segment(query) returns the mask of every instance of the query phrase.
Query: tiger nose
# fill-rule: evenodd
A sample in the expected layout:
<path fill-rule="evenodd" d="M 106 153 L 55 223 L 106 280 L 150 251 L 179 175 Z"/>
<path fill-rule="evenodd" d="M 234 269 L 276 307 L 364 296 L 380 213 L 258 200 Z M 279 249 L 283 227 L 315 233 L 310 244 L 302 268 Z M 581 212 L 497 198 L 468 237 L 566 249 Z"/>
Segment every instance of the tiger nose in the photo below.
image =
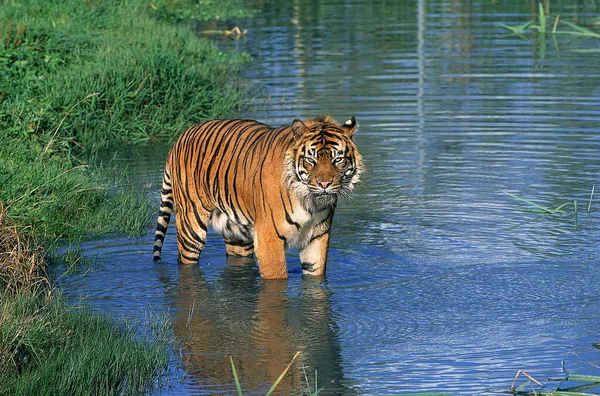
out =
<path fill-rule="evenodd" d="M 317 184 L 321 186 L 323 189 L 324 190 L 328 188 L 332 183 L 331 181 L 318 181 Z"/>

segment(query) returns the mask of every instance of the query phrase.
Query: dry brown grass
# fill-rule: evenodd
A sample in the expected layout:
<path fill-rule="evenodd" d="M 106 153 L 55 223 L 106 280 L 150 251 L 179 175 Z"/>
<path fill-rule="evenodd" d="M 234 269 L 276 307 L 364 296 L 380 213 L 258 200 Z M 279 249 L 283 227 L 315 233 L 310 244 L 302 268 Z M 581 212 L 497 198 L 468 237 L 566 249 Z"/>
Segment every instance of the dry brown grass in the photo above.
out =
<path fill-rule="evenodd" d="M 46 272 L 46 265 L 43 248 L 35 244 L 27 228 L 18 226 L 7 214 L 7 209 L 0 201 L 0 293 L 7 295 L 14 295 L 18 293 L 27 292 L 32 293 L 49 290 L 49 282 Z"/>
<path fill-rule="evenodd" d="M 46 264 L 44 258 L 44 249 L 36 245 L 24 227 L 19 227 L 7 213 L 7 209 L 0 201 L 0 372 L 7 372 L 19 366 L 19 339 L 26 327 L 20 327 L 19 309 L 18 294 L 31 295 L 37 294 L 49 296 L 49 282 L 46 273 Z"/>

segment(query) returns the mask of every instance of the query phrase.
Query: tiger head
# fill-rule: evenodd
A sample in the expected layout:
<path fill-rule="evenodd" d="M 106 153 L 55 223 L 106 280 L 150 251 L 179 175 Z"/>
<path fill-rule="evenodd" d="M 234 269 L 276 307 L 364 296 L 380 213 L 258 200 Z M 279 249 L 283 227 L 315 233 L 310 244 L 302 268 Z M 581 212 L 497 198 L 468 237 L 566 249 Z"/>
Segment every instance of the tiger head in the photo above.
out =
<path fill-rule="evenodd" d="M 352 137 L 358 126 L 354 116 L 342 125 L 329 116 L 310 119 L 305 122 L 297 119 L 292 122 L 291 129 L 294 140 L 293 146 L 287 153 L 288 168 L 286 177 L 289 185 L 303 198 L 310 198 L 319 207 L 336 205 L 338 195 L 347 198 L 358 181 L 363 170 L 362 158 L 358 152 Z"/>

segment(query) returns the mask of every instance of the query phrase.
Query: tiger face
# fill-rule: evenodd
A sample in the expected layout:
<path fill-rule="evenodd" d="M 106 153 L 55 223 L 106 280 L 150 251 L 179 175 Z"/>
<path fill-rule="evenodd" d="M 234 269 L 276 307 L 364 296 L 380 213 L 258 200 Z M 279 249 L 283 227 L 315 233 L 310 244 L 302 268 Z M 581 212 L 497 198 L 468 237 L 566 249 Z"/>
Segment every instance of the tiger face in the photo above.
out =
<path fill-rule="evenodd" d="M 341 126 L 336 121 L 329 117 L 308 120 L 306 124 L 299 120 L 294 120 L 292 127 L 295 143 L 293 151 L 293 177 L 296 190 L 306 197 L 310 197 L 317 206 L 335 205 L 339 196 L 348 197 L 353 188 L 355 183 L 359 182 L 362 169 L 362 160 L 352 139 L 353 134 L 358 127 L 354 117 Z"/>

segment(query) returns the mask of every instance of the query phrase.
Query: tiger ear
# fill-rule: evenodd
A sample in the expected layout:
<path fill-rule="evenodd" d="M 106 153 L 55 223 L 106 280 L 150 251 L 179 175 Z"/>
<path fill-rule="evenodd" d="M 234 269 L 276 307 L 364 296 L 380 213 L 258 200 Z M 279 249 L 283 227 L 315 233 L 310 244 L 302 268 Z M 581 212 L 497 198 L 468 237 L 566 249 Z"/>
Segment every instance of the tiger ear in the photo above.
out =
<path fill-rule="evenodd" d="M 304 123 L 299 119 L 295 119 L 292 123 L 291 128 L 294 136 L 294 140 L 296 141 L 300 140 L 303 135 L 308 132 L 308 129 Z"/>
<path fill-rule="evenodd" d="M 349 136 L 351 137 L 356 131 L 358 129 L 358 125 L 354 116 L 352 116 L 350 120 L 346 121 L 341 127 L 344 132 Z"/>

